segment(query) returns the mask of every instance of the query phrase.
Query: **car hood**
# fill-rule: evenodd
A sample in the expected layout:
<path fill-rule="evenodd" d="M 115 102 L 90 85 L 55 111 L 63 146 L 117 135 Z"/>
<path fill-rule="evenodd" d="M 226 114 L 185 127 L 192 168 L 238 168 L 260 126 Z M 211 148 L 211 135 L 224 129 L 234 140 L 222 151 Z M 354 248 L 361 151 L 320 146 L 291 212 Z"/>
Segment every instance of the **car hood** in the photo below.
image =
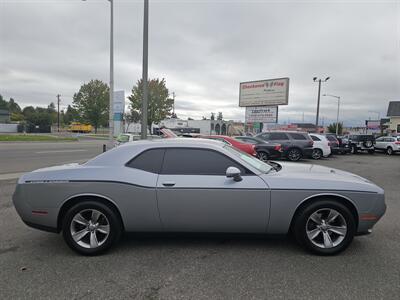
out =
<path fill-rule="evenodd" d="M 367 179 L 352 173 L 328 167 L 313 164 L 295 163 L 289 163 L 285 162 L 280 164 L 282 167 L 280 171 L 276 172 L 273 171 L 268 174 L 261 175 L 272 189 L 304 189 L 327 190 L 340 190 L 355 191 L 368 192 L 383 193 L 383 190 L 372 182 Z"/>

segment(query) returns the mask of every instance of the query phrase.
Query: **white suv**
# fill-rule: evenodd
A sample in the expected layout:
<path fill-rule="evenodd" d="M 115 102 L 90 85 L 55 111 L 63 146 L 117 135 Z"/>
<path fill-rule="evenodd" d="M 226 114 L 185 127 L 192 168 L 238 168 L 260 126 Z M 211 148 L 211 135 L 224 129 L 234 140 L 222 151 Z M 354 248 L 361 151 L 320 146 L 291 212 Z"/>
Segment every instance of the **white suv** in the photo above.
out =
<path fill-rule="evenodd" d="M 310 136 L 314 142 L 313 147 L 313 152 L 311 156 L 314 159 L 319 159 L 323 157 L 327 157 L 331 154 L 331 150 L 330 143 L 326 136 L 312 133 L 309 133 Z"/>
<path fill-rule="evenodd" d="M 376 139 L 376 141 L 375 150 L 379 150 L 384 151 L 389 155 L 391 155 L 396 152 L 400 152 L 400 136 L 394 137 L 388 137 L 384 136 Z"/>

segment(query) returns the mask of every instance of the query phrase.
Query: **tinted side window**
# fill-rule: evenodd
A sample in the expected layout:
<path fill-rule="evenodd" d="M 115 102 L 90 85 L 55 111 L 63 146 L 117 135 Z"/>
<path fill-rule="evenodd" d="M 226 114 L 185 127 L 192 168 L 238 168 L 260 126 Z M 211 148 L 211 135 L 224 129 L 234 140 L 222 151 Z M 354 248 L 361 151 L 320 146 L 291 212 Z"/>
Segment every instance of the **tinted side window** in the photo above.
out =
<path fill-rule="evenodd" d="M 130 161 L 126 166 L 133 168 L 142 170 L 153 173 L 159 173 L 161 169 L 163 159 L 165 150 L 163 149 L 150 149 L 152 150 L 145 151 L 140 154 Z"/>
<path fill-rule="evenodd" d="M 271 140 L 288 140 L 288 138 L 286 134 L 285 133 L 271 132 L 269 138 Z"/>
<path fill-rule="evenodd" d="M 307 140 L 307 137 L 305 135 L 298 133 L 289 133 L 289 135 L 290 135 L 292 139 L 297 140 Z"/>
<path fill-rule="evenodd" d="M 211 150 L 199 149 L 182 148 L 180 149 L 166 149 L 163 166 L 161 172 L 162 174 L 189 175 L 225 175 L 227 167 L 233 166 L 239 168 L 243 174 L 246 174 L 246 169 L 228 157 L 220 153 Z"/>
<path fill-rule="evenodd" d="M 312 140 L 315 141 L 321 141 L 318 137 L 311 135 Z"/>

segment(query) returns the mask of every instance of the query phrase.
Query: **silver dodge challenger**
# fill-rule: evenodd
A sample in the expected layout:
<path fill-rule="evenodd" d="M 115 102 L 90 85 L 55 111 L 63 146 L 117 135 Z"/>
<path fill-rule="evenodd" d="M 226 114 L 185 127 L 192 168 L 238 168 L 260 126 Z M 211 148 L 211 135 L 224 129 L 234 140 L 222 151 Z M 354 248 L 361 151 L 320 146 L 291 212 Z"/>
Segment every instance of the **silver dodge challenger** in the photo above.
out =
<path fill-rule="evenodd" d="M 120 237 L 123 232 L 188 232 L 231 233 L 258 233 L 267 235 L 292 234 L 300 245 L 317 254 L 330 255 L 338 253 L 348 246 L 355 235 L 370 233 L 372 228 L 386 211 L 383 189 L 366 179 L 344 171 L 310 164 L 263 162 L 232 147 L 217 141 L 198 139 L 169 139 L 131 142 L 106 152 L 83 164 L 71 164 L 40 169 L 26 174 L 19 178 L 13 198 L 14 205 L 22 220 L 31 227 L 62 234 L 69 247 L 83 255 L 96 255 L 109 249 Z"/>

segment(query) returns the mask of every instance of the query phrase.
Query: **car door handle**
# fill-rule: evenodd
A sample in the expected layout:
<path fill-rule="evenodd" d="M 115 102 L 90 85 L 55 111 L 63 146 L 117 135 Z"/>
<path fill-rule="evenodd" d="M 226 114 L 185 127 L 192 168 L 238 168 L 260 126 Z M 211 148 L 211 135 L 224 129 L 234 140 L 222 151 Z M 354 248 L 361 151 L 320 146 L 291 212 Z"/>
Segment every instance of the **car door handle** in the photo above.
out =
<path fill-rule="evenodd" d="M 163 182 L 162 184 L 167 187 L 171 187 L 175 185 L 175 182 L 171 182 L 170 181 L 166 182 Z"/>

